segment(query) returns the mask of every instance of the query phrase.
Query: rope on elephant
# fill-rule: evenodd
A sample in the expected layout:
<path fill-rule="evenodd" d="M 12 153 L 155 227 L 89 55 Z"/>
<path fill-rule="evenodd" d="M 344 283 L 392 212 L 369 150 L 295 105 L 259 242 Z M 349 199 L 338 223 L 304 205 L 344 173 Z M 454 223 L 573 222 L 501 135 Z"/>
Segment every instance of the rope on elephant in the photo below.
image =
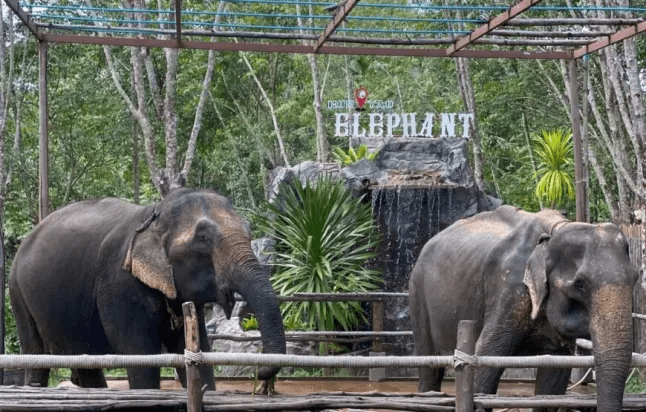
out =
<path fill-rule="evenodd" d="M 202 351 L 194 352 L 190 351 L 186 349 L 185 349 L 184 353 L 185 361 L 186 365 L 202 365 L 203 361 Z"/>
<path fill-rule="evenodd" d="M 456 367 L 464 365 L 471 366 L 475 368 L 478 364 L 478 359 L 476 356 L 467 354 L 457 349 L 454 352 L 454 367 Z"/>

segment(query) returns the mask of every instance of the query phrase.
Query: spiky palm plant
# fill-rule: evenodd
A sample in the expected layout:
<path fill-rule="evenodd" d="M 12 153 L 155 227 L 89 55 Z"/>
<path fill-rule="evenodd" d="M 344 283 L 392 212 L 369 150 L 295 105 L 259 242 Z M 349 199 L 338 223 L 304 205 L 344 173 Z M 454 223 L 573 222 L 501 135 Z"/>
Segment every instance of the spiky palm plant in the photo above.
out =
<path fill-rule="evenodd" d="M 563 130 L 557 130 L 553 131 L 544 131 L 539 137 L 535 139 L 535 154 L 538 160 L 538 167 L 535 176 L 540 176 L 535 191 L 535 195 L 542 199 L 547 199 L 550 203 L 552 208 L 561 203 L 566 195 L 570 199 L 574 199 L 573 170 L 573 151 L 572 134 L 564 132 Z"/>
<path fill-rule="evenodd" d="M 355 151 L 351 146 L 346 153 L 343 149 L 334 146 L 332 154 L 336 161 L 344 165 L 350 165 L 359 161 L 360 160 L 365 158 L 372 161 L 377 157 L 378 151 L 368 153 L 368 149 L 365 144 L 361 144 Z"/>
<path fill-rule="evenodd" d="M 272 264 L 276 269 L 271 281 L 279 295 L 290 295 L 300 292 L 328 293 L 337 292 L 364 292 L 376 290 L 381 281 L 379 272 L 365 268 L 366 262 L 374 256 L 374 249 L 378 242 L 378 236 L 373 222 L 371 205 L 352 197 L 351 191 L 345 188 L 343 182 L 323 176 L 313 185 L 309 182 L 304 187 L 297 178 L 290 186 L 283 185 L 281 189 L 282 205 L 269 205 L 273 218 L 263 217 L 259 218 L 259 225 L 277 240 Z M 364 316 L 359 302 L 285 302 L 282 307 L 285 322 L 305 322 L 320 330 L 333 330 L 338 326 L 346 330 L 357 325 Z"/>

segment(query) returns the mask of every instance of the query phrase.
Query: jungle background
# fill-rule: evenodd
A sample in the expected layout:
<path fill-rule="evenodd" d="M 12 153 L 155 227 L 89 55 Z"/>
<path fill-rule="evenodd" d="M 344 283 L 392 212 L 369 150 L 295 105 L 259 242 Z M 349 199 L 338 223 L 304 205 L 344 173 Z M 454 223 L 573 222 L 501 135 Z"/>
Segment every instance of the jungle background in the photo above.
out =
<path fill-rule="evenodd" d="M 327 101 L 354 100 L 353 89 L 364 85 L 370 92 L 369 100 L 392 100 L 397 113 L 473 112 L 477 117 L 469 144 L 475 182 L 491 195 L 532 212 L 551 205 L 574 215 L 574 198 L 565 195 L 556 203 L 536 195 L 538 180 L 550 170 L 549 160 L 540 155 L 539 137 L 549 131 L 568 136 L 571 126 L 566 62 L 536 60 L 400 58 L 357 56 L 320 56 L 110 47 L 57 44 L 48 46 L 50 212 L 77 200 L 113 195 L 140 204 L 152 203 L 179 186 L 211 188 L 230 198 L 237 210 L 255 223 L 256 210 L 266 208 L 266 189 L 271 171 L 280 166 L 292 166 L 308 159 L 334 163 L 334 147 L 348 150 L 347 138 L 334 138 L 334 110 L 327 110 Z M 646 140 L 641 73 L 646 64 L 646 42 L 642 35 L 605 49 L 579 62 L 579 85 L 588 77 L 589 93 L 581 91 L 581 116 L 587 118 L 587 161 L 591 221 L 631 222 L 646 199 L 643 187 Z M 0 51 L 0 223 L 7 271 L 20 241 L 38 222 L 38 44 L 3 6 Z M 196 9 L 236 8 L 234 4 L 185 0 L 184 7 Z M 566 150 L 557 168 L 573 178 L 571 151 Z M 628 1 L 598 1 L 589 4 L 626 7 Z M 7 336 L 7 352 L 18 351 L 15 336 Z M 130 0 L 137 7 L 155 7 L 156 3 Z"/>

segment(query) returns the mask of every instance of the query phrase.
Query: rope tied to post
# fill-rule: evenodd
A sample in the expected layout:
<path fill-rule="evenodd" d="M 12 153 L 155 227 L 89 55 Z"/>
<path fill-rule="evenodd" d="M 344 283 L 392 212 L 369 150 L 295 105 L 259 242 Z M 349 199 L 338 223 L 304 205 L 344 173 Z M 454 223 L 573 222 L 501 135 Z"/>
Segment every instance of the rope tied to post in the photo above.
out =
<path fill-rule="evenodd" d="M 201 351 L 195 352 L 185 349 L 184 354 L 185 360 L 185 364 L 188 365 L 194 365 L 201 366 L 203 362 L 203 358 L 202 353 Z"/>
<path fill-rule="evenodd" d="M 478 360 L 476 356 L 467 354 L 457 349 L 456 349 L 454 353 L 454 368 L 461 366 L 467 365 L 468 366 L 477 367 Z"/>

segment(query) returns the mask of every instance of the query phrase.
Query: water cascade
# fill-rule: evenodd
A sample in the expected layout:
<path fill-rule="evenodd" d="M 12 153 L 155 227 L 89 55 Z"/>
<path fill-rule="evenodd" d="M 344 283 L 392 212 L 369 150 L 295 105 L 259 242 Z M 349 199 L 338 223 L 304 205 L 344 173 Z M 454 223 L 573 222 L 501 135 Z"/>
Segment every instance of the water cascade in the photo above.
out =
<path fill-rule="evenodd" d="M 424 244 L 433 236 L 468 213 L 468 209 L 474 209 L 474 191 L 472 187 L 442 184 L 427 185 L 396 184 L 398 185 L 377 185 L 370 187 L 370 200 L 372 204 L 374 218 L 382 237 L 374 264 L 381 271 L 384 282 L 383 292 L 408 292 L 408 280 L 413 267 Z M 385 300 L 384 315 L 384 329 L 391 331 L 412 331 L 407 298 L 391 298 Z M 387 354 L 395 355 L 410 355 L 414 353 L 413 339 L 409 337 L 389 338 L 385 341 Z M 389 375 L 402 373 L 408 374 L 404 371 L 389 371 Z"/>

